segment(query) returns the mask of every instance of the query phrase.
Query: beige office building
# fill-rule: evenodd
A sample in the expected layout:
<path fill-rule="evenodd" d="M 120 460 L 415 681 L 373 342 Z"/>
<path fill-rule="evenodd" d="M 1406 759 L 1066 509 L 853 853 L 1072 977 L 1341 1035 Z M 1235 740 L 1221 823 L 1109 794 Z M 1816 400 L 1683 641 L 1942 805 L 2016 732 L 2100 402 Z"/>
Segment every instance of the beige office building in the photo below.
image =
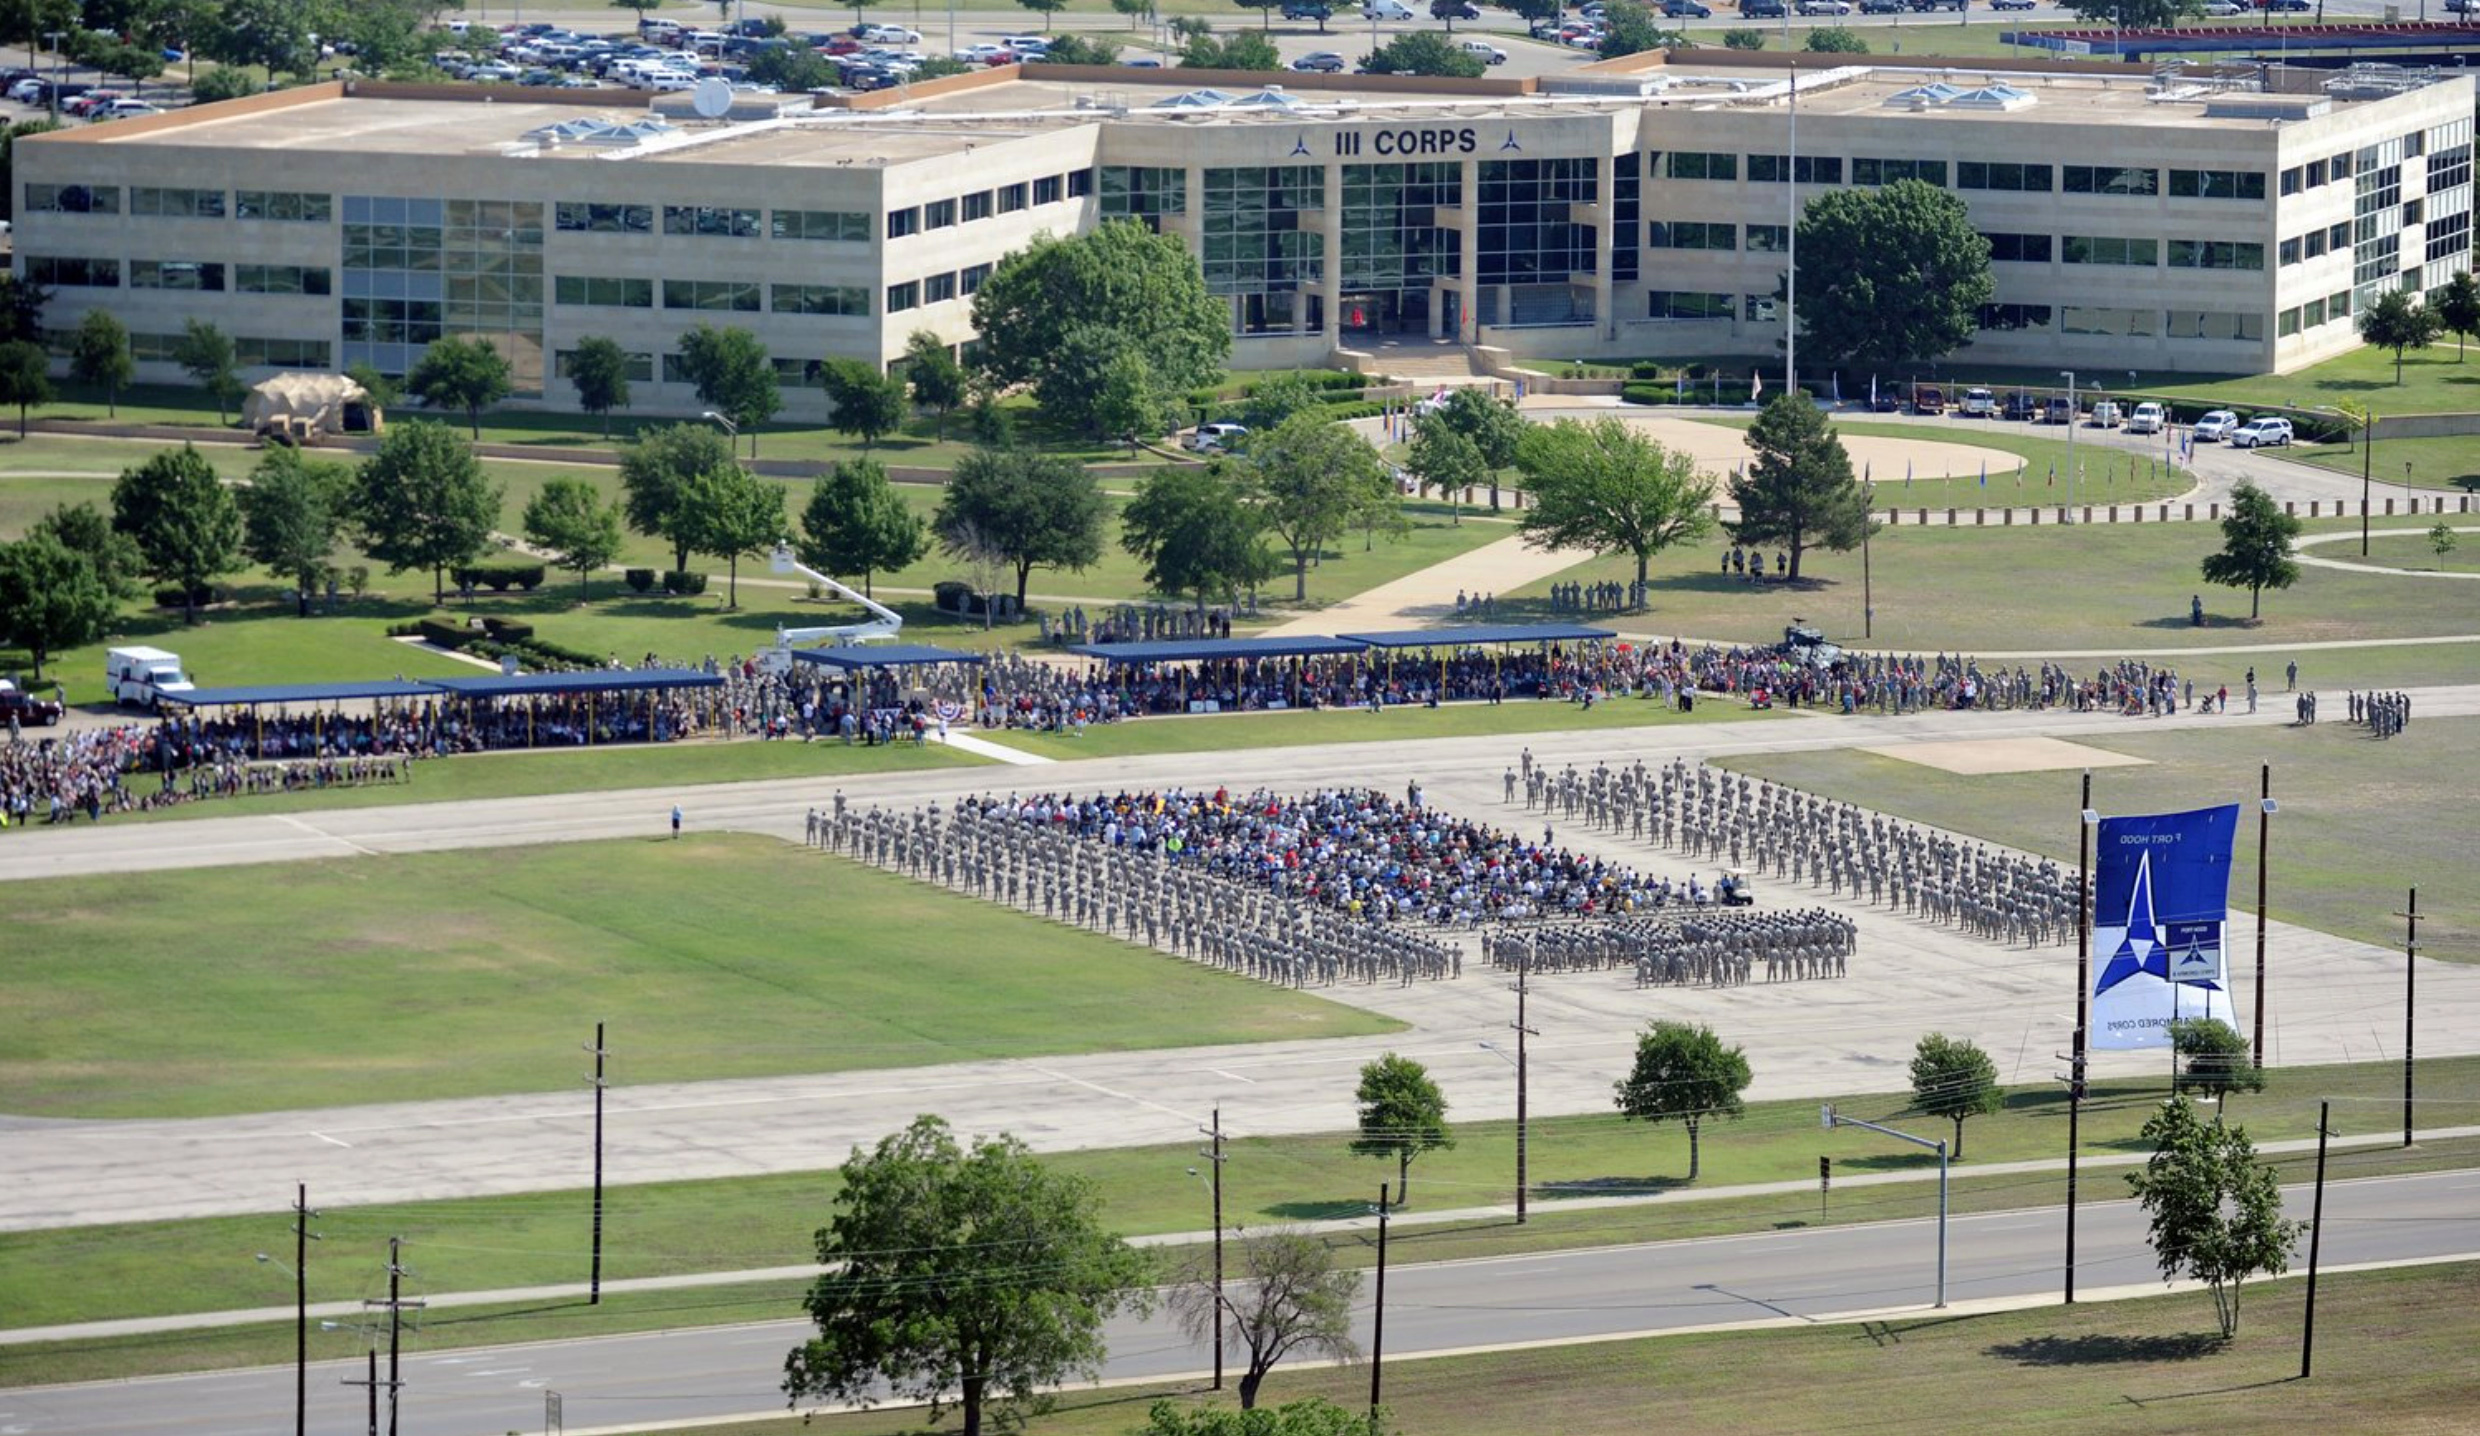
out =
<path fill-rule="evenodd" d="M 2254 372 L 2298 367 L 2354 346 L 2352 315 L 2384 289 L 2434 290 L 2471 263 L 2473 94 L 2469 78 L 2376 70 L 2247 84 L 2146 74 L 1812 64 L 1797 79 L 1736 57 L 1610 62 L 1539 81 L 1237 76 L 1054 67 L 991 71 L 845 101 L 750 102 L 716 119 L 626 93 L 329 85 L 32 138 L 17 148 L 18 273 L 53 290 L 46 324 L 63 331 L 97 305 L 126 321 L 149 377 L 174 378 L 169 345 L 193 316 L 235 335 L 250 366 L 404 370 L 441 335 L 486 335 L 512 357 L 522 393 L 564 406 L 561 355 L 587 336 L 612 336 L 639 359 L 639 409 L 695 410 L 677 367 L 678 337 L 699 322 L 749 328 L 778 360 L 792 414 L 820 412 L 810 375 L 821 358 L 898 359 L 917 330 L 969 346 L 972 294 L 997 262 L 1032 239 L 1129 215 L 1186 242 L 1231 310 L 1237 366 L 1310 366 L 1437 338 L 1533 357 L 1746 357 L 1776 354 L 1784 325 L 1774 297 L 1797 205 L 1829 189 L 1922 178 L 1960 195 L 1992 244 L 1996 290 L 1968 359 L 2089 371 Z"/>

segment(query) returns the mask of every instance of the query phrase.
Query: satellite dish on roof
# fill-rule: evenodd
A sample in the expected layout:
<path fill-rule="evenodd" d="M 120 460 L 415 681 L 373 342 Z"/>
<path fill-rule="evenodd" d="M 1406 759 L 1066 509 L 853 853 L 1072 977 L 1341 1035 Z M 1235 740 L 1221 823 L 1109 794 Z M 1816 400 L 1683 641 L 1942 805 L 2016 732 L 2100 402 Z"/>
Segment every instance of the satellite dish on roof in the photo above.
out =
<path fill-rule="evenodd" d="M 718 119 L 729 113 L 733 103 L 733 91 L 730 83 L 718 77 L 709 77 L 699 81 L 692 91 L 691 106 L 697 116 L 709 119 Z"/>

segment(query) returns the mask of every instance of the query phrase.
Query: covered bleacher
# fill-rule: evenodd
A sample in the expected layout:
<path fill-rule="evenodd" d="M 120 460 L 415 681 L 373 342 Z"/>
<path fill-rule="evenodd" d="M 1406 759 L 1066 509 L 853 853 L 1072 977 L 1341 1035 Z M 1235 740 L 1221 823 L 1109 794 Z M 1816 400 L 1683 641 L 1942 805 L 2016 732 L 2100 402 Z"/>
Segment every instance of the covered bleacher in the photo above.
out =
<path fill-rule="evenodd" d="M 1381 650 L 1452 648 L 1533 643 L 1539 644 L 1610 640 L 1616 636 L 1615 630 L 1571 623 L 1473 624 L 1436 628 L 1354 633 L 1340 636 L 1347 640 Z"/>
<path fill-rule="evenodd" d="M 1099 681 L 1114 691 L 1119 711 L 1128 714 L 1425 704 L 1461 700 L 1499 701 L 1509 696 L 1547 696 L 1561 689 L 1557 673 L 1567 658 L 1564 647 L 1612 639 L 1614 630 L 1563 622 L 1478 624 L 1364 633 L 1077 644 L 1067 650 L 1103 665 Z"/>
<path fill-rule="evenodd" d="M 858 645 L 793 651 L 790 656 L 796 662 L 813 664 L 845 671 L 953 664 L 979 665 L 987 662 L 987 655 L 977 651 L 948 649 L 927 645 Z"/>
<path fill-rule="evenodd" d="M 1118 665 L 1145 665 L 1169 663 L 1243 661 L 1357 653 L 1363 646 L 1346 637 L 1313 636 L 1179 639 L 1069 645 L 1067 651 Z"/>
<path fill-rule="evenodd" d="M 439 722 L 447 739 L 460 746 L 476 744 L 485 748 L 591 746 L 601 743 L 666 742 L 715 724 L 715 701 L 725 684 L 720 676 L 686 668 L 647 667 L 482 675 L 430 680 L 445 701 Z"/>

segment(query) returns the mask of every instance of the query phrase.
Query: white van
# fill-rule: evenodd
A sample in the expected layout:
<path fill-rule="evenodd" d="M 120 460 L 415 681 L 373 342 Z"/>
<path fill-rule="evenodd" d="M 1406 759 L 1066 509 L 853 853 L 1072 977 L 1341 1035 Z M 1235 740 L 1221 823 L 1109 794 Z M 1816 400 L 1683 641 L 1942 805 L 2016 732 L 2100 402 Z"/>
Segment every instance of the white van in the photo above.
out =
<path fill-rule="evenodd" d="M 2163 408 L 2158 402 L 2146 401 L 2136 405 L 2128 416 L 2125 427 L 2128 434 L 2143 435 L 2161 433 L 2166 420 Z"/>
<path fill-rule="evenodd" d="M 152 708 L 165 696 L 190 693 L 194 686 L 182 669 L 178 654 L 152 647 L 134 646 L 107 650 L 106 688 L 115 703 Z"/>
<path fill-rule="evenodd" d="M 1402 0 L 1365 0 L 1362 10 L 1364 17 L 1379 20 L 1412 20 L 1415 12 Z"/>

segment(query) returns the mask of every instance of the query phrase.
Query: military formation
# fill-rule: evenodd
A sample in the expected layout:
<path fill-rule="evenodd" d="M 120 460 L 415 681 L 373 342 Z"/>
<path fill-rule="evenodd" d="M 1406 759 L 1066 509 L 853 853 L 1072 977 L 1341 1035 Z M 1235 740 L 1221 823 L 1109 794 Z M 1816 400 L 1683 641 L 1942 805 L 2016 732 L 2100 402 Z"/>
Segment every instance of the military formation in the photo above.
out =
<path fill-rule="evenodd" d="M 1590 923 L 1551 923 L 1482 932 L 1483 960 L 1500 969 L 1546 974 L 1632 968 L 1638 987 L 1743 985 L 1761 976 L 1767 982 L 1844 977 L 1856 942 L 1857 925 L 1847 917 L 1820 908 L 1793 912 L 1695 911 Z"/>
<path fill-rule="evenodd" d="M 2366 726 L 2374 737 L 2387 740 L 2398 734 L 2407 726 L 2410 714 L 2410 700 L 2408 694 L 2399 692 L 2362 694 L 2352 691 L 2348 697 L 2351 721 Z"/>

